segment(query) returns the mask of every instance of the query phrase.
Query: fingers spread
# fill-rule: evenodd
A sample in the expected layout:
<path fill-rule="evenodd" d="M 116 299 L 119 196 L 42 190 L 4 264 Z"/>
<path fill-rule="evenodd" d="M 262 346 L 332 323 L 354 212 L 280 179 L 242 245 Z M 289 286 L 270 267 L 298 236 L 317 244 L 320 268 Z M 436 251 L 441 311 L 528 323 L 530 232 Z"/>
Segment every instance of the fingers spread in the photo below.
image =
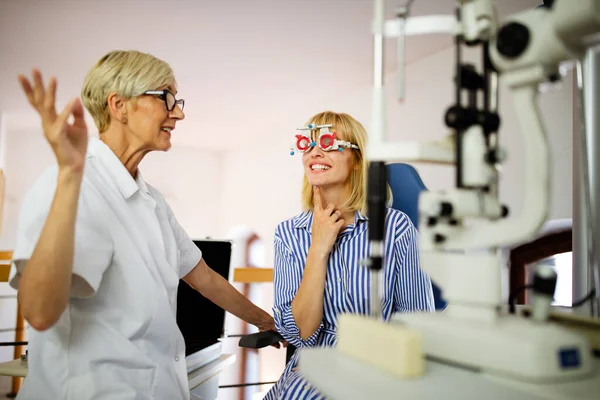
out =
<path fill-rule="evenodd" d="M 56 115 L 55 105 L 56 91 L 56 79 L 52 77 L 49 81 L 48 88 L 44 88 L 41 72 L 37 69 L 33 69 L 32 74 L 32 84 L 23 74 L 17 75 L 22 88 L 26 95 L 29 102 L 40 114 L 43 120 L 43 125 L 48 125 L 54 122 Z"/>

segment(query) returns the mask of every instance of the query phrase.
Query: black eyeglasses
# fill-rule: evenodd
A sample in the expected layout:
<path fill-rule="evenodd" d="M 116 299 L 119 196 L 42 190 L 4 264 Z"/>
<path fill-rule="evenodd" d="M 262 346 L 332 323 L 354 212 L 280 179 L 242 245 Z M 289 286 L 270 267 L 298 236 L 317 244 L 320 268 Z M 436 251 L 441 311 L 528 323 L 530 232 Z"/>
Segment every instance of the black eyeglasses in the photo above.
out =
<path fill-rule="evenodd" d="M 142 94 L 149 95 L 156 95 L 165 102 L 166 109 L 170 112 L 174 109 L 178 104 L 183 112 L 185 101 L 184 99 L 176 99 L 174 94 L 168 90 L 164 89 L 165 90 L 159 90 L 147 91 Z"/>

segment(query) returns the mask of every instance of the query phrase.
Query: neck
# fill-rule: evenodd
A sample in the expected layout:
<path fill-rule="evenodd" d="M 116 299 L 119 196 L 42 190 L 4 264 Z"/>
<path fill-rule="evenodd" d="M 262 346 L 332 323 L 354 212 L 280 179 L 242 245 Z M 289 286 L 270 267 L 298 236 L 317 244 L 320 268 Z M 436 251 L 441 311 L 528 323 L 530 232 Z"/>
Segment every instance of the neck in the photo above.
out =
<path fill-rule="evenodd" d="M 326 207 L 327 205 L 332 204 L 338 209 L 342 212 L 342 217 L 346 223 L 346 224 L 350 224 L 354 223 L 355 210 L 351 210 L 344 207 L 342 210 L 341 207 L 346 203 L 350 195 L 350 188 L 347 186 L 338 186 L 326 187 L 320 187 L 321 192 L 324 202 L 323 206 Z"/>
<path fill-rule="evenodd" d="M 119 159 L 131 175 L 131 176 L 135 178 L 139 164 L 143 158 L 149 151 L 138 146 L 122 131 L 114 130 L 109 129 L 101 134 L 100 135 L 100 140 L 104 142 L 115 154 Z"/>

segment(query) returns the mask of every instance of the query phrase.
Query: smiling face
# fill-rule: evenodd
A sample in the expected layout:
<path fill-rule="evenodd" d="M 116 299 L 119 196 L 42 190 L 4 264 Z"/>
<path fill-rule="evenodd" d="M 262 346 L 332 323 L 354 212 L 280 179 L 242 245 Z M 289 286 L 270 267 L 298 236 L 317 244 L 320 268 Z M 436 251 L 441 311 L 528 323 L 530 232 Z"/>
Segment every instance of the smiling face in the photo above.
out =
<path fill-rule="evenodd" d="M 329 111 L 323 111 L 310 118 L 304 125 L 312 124 L 319 125 L 333 125 L 329 130 L 336 133 L 336 139 L 346 141 L 355 145 L 352 149 L 344 147 L 341 152 L 337 150 L 329 151 L 322 150 L 318 145 L 302 154 L 302 159 L 304 170 L 301 199 L 303 208 L 307 210 L 314 208 L 313 198 L 315 185 L 327 189 L 332 188 L 335 192 L 344 193 L 343 197 L 347 197 L 338 206 L 348 210 L 358 210 L 365 213 L 366 207 L 366 200 L 365 189 L 366 185 L 367 161 L 363 156 L 363 149 L 366 149 L 366 132 L 362 124 L 348 114 Z M 319 131 L 314 131 L 312 139 L 316 142 L 319 135 Z"/>
<path fill-rule="evenodd" d="M 171 146 L 171 131 L 175 128 L 176 122 L 183 119 L 184 115 L 180 106 L 174 106 L 170 112 L 165 105 L 166 95 L 160 91 L 167 89 L 177 94 L 176 81 L 172 70 L 168 63 L 149 54 L 133 50 L 129 51 L 112 51 L 104 55 L 87 73 L 81 94 L 84 105 L 94 119 L 99 133 L 102 134 L 110 129 L 126 132 L 124 136 L 134 148 L 148 151 L 155 150 L 168 150 Z M 170 105 L 173 105 L 173 98 L 169 96 Z M 151 90 L 153 94 L 146 94 Z"/>
<path fill-rule="evenodd" d="M 310 185 L 324 188 L 339 187 L 344 187 L 348 185 L 350 175 L 354 165 L 354 157 L 352 152 L 356 150 L 344 149 L 341 152 L 336 150 L 332 151 L 324 151 L 318 145 L 311 149 L 303 153 L 302 157 L 305 174 Z M 336 132 L 339 139 L 344 140 L 344 135 L 340 132 Z"/>
<path fill-rule="evenodd" d="M 165 96 L 152 94 L 145 94 L 136 98 L 134 102 L 128 102 L 127 109 L 127 128 L 131 136 L 139 147 L 149 150 L 156 150 L 167 151 L 171 146 L 171 135 L 176 126 L 176 122 L 186 118 L 179 104 L 170 111 L 167 110 Z M 157 89 L 160 90 L 166 89 L 175 95 L 177 91 L 174 84 Z"/>

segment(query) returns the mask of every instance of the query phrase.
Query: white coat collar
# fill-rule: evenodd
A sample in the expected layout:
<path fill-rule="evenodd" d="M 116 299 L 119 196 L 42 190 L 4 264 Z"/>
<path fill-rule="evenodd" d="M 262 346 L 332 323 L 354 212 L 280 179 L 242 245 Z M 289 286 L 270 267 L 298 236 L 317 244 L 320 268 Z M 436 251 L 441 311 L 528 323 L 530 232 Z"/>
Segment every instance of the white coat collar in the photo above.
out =
<path fill-rule="evenodd" d="M 148 188 L 138 168 L 135 180 L 113 151 L 103 142 L 98 138 L 90 138 L 90 142 L 88 146 L 88 155 L 99 158 L 106 168 L 113 181 L 114 181 L 123 197 L 127 200 L 139 190 L 143 191 L 144 193 L 149 194 Z"/>

